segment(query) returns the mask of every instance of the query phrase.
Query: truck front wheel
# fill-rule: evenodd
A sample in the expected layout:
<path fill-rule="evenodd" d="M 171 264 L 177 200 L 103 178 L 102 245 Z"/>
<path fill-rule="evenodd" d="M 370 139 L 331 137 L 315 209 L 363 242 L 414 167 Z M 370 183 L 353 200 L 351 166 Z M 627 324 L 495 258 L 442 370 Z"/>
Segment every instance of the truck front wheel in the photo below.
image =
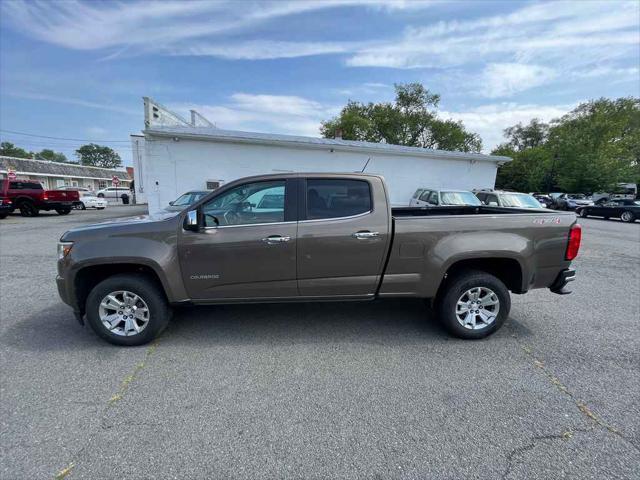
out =
<path fill-rule="evenodd" d="M 171 312 L 163 293 L 158 285 L 143 275 L 137 274 L 120 274 L 108 278 L 93 288 L 88 297 L 86 303 L 87 320 L 92 329 L 102 338 L 113 344 L 127 346 L 132 346 L 146 344 L 158 336 L 166 327 L 169 321 Z"/>
<path fill-rule="evenodd" d="M 508 316 L 511 307 L 509 291 L 501 280 L 487 272 L 467 270 L 459 273 L 447 280 L 444 290 L 437 300 L 437 310 L 439 319 L 445 328 L 454 336 L 465 339 L 477 339 L 486 337 L 500 328 Z"/>
<path fill-rule="evenodd" d="M 31 201 L 23 201 L 18 204 L 18 208 L 22 217 L 33 217 L 38 215 L 39 211 Z"/>

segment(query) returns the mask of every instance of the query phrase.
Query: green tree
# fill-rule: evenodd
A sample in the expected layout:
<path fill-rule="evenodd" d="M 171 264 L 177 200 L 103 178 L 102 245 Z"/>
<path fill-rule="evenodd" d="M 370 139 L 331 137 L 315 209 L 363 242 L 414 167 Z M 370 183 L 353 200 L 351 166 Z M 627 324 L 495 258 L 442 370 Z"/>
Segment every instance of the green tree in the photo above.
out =
<path fill-rule="evenodd" d="M 38 159 L 45 160 L 56 162 L 64 163 L 68 163 L 68 159 L 63 153 L 59 152 L 55 152 L 50 149 L 43 149 L 34 156 Z"/>
<path fill-rule="evenodd" d="M 2 142 L 0 145 L 0 155 L 13 157 L 20 158 L 32 158 L 32 153 L 14 145 L 13 143 L 9 142 Z"/>
<path fill-rule="evenodd" d="M 640 99 L 628 97 L 614 100 L 603 98 L 584 103 L 566 115 L 552 122 L 546 147 L 557 159 L 557 164 L 554 170 L 556 182 L 560 188 L 566 191 L 588 192 L 599 191 L 610 191 L 619 182 L 637 181 L 640 176 Z"/>
<path fill-rule="evenodd" d="M 321 133 L 326 138 L 333 138 L 340 129 L 343 139 L 386 143 L 390 144 L 463 151 L 480 152 L 482 145 L 480 137 L 476 134 L 467 131 L 461 122 L 439 119 L 436 112 L 440 99 L 439 95 L 432 93 L 419 83 L 395 84 L 396 97 L 394 103 L 363 103 L 349 100 L 338 117 L 322 122 Z"/>
<path fill-rule="evenodd" d="M 105 168 L 114 168 L 122 166 L 122 162 L 119 154 L 109 147 L 91 143 L 83 146 L 76 150 L 76 155 L 82 165 L 102 167 Z"/>
<path fill-rule="evenodd" d="M 629 97 L 614 100 L 602 98 L 583 103 L 569 113 L 547 125 L 535 119 L 527 125 L 518 124 L 505 130 L 506 142 L 495 149 L 492 153 L 510 156 L 514 160 L 499 168 L 495 186 L 524 191 L 555 190 L 578 192 L 611 191 L 620 182 L 640 182 L 640 99 Z"/>
<path fill-rule="evenodd" d="M 520 123 L 504 130 L 504 136 L 508 139 L 507 144 L 516 151 L 526 150 L 524 149 L 539 147 L 545 143 L 549 134 L 549 125 L 540 121 L 539 119 L 535 118 L 526 125 Z"/>

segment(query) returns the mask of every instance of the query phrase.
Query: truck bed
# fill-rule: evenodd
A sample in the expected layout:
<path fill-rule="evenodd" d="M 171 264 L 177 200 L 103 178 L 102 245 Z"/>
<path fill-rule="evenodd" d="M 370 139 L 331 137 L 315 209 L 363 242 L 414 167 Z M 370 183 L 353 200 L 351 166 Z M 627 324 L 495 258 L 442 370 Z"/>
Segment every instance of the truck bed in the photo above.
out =
<path fill-rule="evenodd" d="M 543 288 L 551 286 L 561 270 L 567 268 L 570 263 L 565 258 L 569 229 L 576 221 L 575 213 L 541 209 L 526 209 L 485 206 L 453 206 L 449 207 L 410 207 L 392 208 L 393 236 L 388 262 L 379 291 L 380 296 L 408 296 L 426 298 L 434 297 L 447 271 L 457 265 L 468 269 L 479 268 L 489 270 L 502 268 L 518 272 L 509 288 L 514 292 L 523 293 L 532 288 Z"/>

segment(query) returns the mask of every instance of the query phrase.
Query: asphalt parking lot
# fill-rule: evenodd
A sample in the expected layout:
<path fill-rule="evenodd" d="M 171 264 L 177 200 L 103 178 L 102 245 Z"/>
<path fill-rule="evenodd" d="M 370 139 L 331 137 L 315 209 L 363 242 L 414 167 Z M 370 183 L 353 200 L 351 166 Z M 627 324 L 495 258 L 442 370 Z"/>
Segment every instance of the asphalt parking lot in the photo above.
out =
<path fill-rule="evenodd" d="M 148 347 L 122 348 L 111 346 L 77 324 L 70 309 L 58 299 L 54 283 L 57 239 L 73 226 L 141 212 L 141 207 L 113 207 L 101 212 L 75 211 L 67 217 L 44 213 L 38 218 L 11 217 L 0 222 L 1 384 L 0 479 L 70 478 L 506 478 L 639 478 L 640 464 L 640 225 L 584 218 L 583 242 L 572 295 L 561 297 L 542 290 L 513 298 L 512 315 L 503 329 L 483 342 L 450 339 L 429 316 L 422 303 L 410 301 L 276 305 L 223 306 L 180 310 L 160 340 Z"/>

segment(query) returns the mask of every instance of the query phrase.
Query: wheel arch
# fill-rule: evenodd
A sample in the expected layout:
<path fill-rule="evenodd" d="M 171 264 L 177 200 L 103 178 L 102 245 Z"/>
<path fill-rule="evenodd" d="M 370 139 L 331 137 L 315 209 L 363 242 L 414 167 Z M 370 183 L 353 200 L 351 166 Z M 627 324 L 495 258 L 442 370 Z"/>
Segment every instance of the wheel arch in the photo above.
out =
<path fill-rule="evenodd" d="M 439 297 L 444 289 L 449 279 L 453 278 L 462 272 L 469 270 L 482 271 L 490 274 L 502 281 L 509 290 L 515 293 L 525 293 L 526 290 L 523 285 L 524 271 L 523 267 L 517 259 L 510 257 L 477 257 L 457 260 L 448 266 L 438 289 L 437 297 Z"/>
<path fill-rule="evenodd" d="M 133 274 L 142 275 L 154 282 L 167 300 L 169 299 L 168 290 L 161 277 L 155 269 L 149 265 L 138 263 L 130 263 L 124 262 L 122 263 L 94 264 L 85 266 L 81 268 L 75 273 L 73 283 L 74 295 L 77 307 L 81 315 L 84 315 L 86 301 L 89 294 L 94 287 L 104 280 L 115 275 L 128 273 Z"/>

